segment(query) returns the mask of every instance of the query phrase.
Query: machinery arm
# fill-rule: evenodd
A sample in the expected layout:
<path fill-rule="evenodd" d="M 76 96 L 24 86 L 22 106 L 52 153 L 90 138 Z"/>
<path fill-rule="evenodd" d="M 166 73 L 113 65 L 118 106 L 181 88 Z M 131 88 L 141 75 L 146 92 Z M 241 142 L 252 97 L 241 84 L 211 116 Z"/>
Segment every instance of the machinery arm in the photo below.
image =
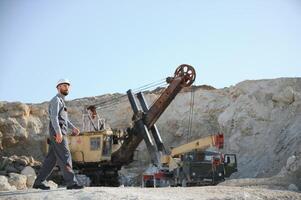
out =
<path fill-rule="evenodd" d="M 175 74 L 173 78 L 167 78 L 167 83 L 169 83 L 169 85 L 166 89 L 149 110 L 145 116 L 144 122 L 148 128 L 152 127 L 171 102 L 180 91 L 183 87 L 187 87 L 191 85 L 194 81 L 195 79 L 195 72 L 194 68 L 188 65 L 180 65 L 175 72 Z"/>
<path fill-rule="evenodd" d="M 195 71 L 193 67 L 189 65 L 183 64 L 178 67 L 175 72 L 173 77 L 166 78 L 169 85 L 164 91 L 161 95 L 152 106 L 148 110 L 148 107 L 144 105 L 145 103 L 143 98 L 139 98 L 140 104 L 142 105 L 143 111 L 139 110 L 135 96 L 130 89 L 127 93 L 132 108 L 134 112 L 133 121 L 134 121 L 133 126 L 130 130 L 127 137 L 124 141 L 121 147 L 117 151 L 113 153 L 111 159 L 113 163 L 119 163 L 120 165 L 127 164 L 133 161 L 133 155 L 135 150 L 142 140 L 144 140 L 147 146 L 149 152 L 151 156 L 152 163 L 156 165 L 160 163 L 160 159 L 157 155 L 158 152 L 149 134 L 149 130 L 151 130 L 155 138 L 160 138 L 156 128 L 155 123 L 168 106 L 176 96 L 180 92 L 182 88 L 190 86 L 194 81 L 196 76 Z"/>
<path fill-rule="evenodd" d="M 215 147 L 219 149 L 223 148 L 224 141 L 224 137 L 223 134 L 216 134 L 218 135 L 206 136 L 208 137 L 198 139 L 189 143 L 185 144 L 182 145 L 172 149 L 171 152 L 170 156 L 172 157 L 176 157 L 182 154 L 189 152 L 193 150 L 204 150 L 210 147 Z"/>
<path fill-rule="evenodd" d="M 215 134 L 217 135 L 206 136 L 208 137 L 198 139 L 188 143 L 179 146 L 172 149 L 169 155 L 163 155 L 161 158 L 161 164 L 163 165 L 168 165 L 170 172 L 178 167 L 178 163 L 175 159 L 188 152 L 195 151 L 193 150 L 198 150 L 202 151 L 210 147 L 215 147 L 219 149 L 223 148 L 224 142 L 224 138 L 223 134 Z"/>

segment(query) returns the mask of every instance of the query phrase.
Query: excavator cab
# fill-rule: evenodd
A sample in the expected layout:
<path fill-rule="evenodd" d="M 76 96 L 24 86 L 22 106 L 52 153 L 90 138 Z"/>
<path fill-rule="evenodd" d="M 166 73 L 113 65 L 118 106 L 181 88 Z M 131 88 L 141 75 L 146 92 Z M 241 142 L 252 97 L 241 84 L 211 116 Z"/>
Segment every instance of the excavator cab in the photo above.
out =
<path fill-rule="evenodd" d="M 112 130 L 101 130 L 103 131 L 84 132 L 77 136 L 69 136 L 68 139 L 69 143 L 69 147 L 71 152 L 74 164 L 96 163 L 105 161 L 109 162 L 111 158 L 111 155 L 113 147 L 113 142 L 112 138 L 113 134 Z"/>

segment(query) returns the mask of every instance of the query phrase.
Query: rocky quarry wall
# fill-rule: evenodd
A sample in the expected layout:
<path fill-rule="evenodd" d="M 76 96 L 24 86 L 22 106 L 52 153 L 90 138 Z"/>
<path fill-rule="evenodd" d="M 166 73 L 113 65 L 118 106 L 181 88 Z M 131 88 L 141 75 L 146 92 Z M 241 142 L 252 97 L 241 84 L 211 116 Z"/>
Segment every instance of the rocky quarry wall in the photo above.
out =
<path fill-rule="evenodd" d="M 225 136 L 225 148 L 221 151 L 237 154 L 239 172 L 231 177 L 236 178 L 253 178 L 282 177 L 297 188 L 301 188 L 301 78 L 280 78 L 268 80 L 250 80 L 241 82 L 234 86 L 221 89 L 217 89 L 202 87 L 195 87 L 194 94 L 194 108 L 191 132 L 188 131 L 190 105 L 192 93 L 188 90 L 182 91 L 170 105 L 157 122 L 158 128 L 167 147 L 176 146 L 198 138 L 219 132 L 223 132 Z M 0 140 L 1 156 L 23 155 L 32 157 L 36 160 L 42 161 L 45 137 L 48 133 L 48 103 L 34 104 L 26 104 L 18 102 L 0 102 Z M 103 108 L 98 110 L 101 114 L 113 128 L 127 128 L 131 122 L 132 112 L 126 96 L 117 102 L 111 99 L 117 99 L 123 94 L 108 94 L 100 96 L 77 99 L 67 102 L 70 119 L 77 127 L 82 128 L 82 115 L 85 106 L 109 100 L 113 102 L 113 106 Z M 143 170 L 148 161 L 148 153 L 143 142 L 138 148 L 138 161 L 125 168 L 124 173 L 135 176 Z M 149 104 L 159 97 L 159 92 L 146 92 L 146 98 Z"/>

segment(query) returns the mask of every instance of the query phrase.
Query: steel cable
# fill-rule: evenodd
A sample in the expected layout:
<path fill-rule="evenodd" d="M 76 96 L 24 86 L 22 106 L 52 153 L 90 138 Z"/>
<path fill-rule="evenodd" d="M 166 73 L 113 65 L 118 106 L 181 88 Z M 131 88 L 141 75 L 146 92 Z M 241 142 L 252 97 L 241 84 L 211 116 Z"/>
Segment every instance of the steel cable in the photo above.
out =
<path fill-rule="evenodd" d="M 188 142 L 190 135 L 191 137 L 192 127 L 193 118 L 194 110 L 194 98 L 195 94 L 193 86 L 191 86 L 191 92 L 190 107 L 189 114 L 188 129 L 187 139 L 187 143 Z"/>
<path fill-rule="evenodd" d="M 127 99 L 127 94 L 125 94 L 117 97 L 113 97 L 110 99 L 108 99 L 94 105 L 95 107 L 96 105 L 97 109 L 101 109 L 108 108 L 112 106 L 112 107 L 120 103 L 122 103 L 126 101 Z M 157 87 L 155 88 L 161 87 L 166 85 L 165 81 L 160 80 L 160 82 L 155 82 L 145 85 L 133 90 L 134 95 L 135 94 L 139 92 L 144 92 L 151 89 L 152 88 Z"/>

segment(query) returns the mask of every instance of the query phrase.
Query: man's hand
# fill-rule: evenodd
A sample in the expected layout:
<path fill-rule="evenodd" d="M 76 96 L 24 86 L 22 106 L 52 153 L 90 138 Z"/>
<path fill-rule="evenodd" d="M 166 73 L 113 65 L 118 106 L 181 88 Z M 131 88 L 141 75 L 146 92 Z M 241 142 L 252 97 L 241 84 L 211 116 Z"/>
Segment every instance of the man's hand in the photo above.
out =
<path fill-rule="evenodd" d="M 78 128 L 73 128 L 72 132 L 72 136 L 76 136 L 79 135 L 80 132 Z"/>
<path fill-rule="evenodd" d="M 57 143 L 61 143 L 63 139 L 62 133 L 56 133 L 55 137 L 54 135 L 55 140 Z"/>

